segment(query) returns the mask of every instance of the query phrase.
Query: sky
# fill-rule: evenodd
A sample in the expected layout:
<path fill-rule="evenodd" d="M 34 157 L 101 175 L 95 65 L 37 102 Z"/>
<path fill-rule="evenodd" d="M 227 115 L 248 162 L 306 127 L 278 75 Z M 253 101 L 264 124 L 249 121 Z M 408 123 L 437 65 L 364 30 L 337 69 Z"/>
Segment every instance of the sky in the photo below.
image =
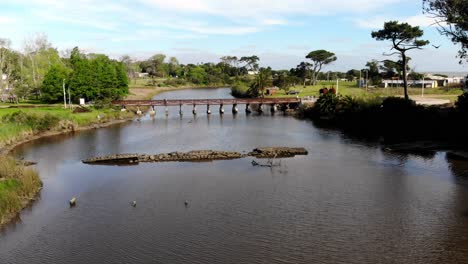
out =
<path fill-rule="evenodd" d="M 468 66 L 459 64 L 456 57 L 459 47 L 451 43 L 446 37 L 439 34 L 433 20 L 422 13 L 422 0 L 231 0 L 117 0 L 113 1 L 69 0 L 0 0 L 0 38 L 10 38 L 14 49 L 21 50 L 26 40 L 39 33 L 45 33 L 53 46 L 60 50 L 71 49 L 76 46 L 87 52 L 104 53 L 115 59 L 126 53 L 136 59 L 146 59 L 158 52 L 177 57 L 181 63 L 218 62 L 220 57 L 227 55 L 240 57 L 254 55 L 260 56 L 260 66 L 270 66 L 275 69 L 289 69 L 299 64 L 311 50 L 325 49 L 335 53 L 339 59 L 324 70 L 344 71 L 364 68 L 367 61 L 390 59 L 382 54 L 389 51 L 390 43 L 371 39 L 371 31 L 381 29 L 385 21 L 394 20 L 407 22 L 424 30 L 424 38 L 432 43 L 423 50 L 410 51 L 409 56 L 413 58 L 410 66 L 419 72 L 468 72 Z M 436 49 L 431 44 L 441 47 Z"/>

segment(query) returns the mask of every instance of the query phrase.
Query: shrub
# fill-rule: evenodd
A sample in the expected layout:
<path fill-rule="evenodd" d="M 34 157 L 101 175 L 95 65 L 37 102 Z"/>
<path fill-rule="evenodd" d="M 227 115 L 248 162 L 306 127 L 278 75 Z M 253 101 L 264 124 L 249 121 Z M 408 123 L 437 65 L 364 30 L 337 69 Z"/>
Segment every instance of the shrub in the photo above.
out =
<path fill-rule="evenodd" d="M 465 93 L 459 96 L 457 101 L 455 105 L 458 110 L 465 113 L 468 113 L 468 92 L 465 92 Z"/>
<path fill-rule="evenodd" d="M 315 105 L 321 115 L 331 115 L 335 114 L 338 105 L 340 100 L 339 96 L 336 95 L 331 93 L 325 93 L 320 96 Z"/>
<path fill-rule="evenodd" d="M 41 186 L 41 182 L 37 173 L 33 170 L 18 165 L 14 159 L 9 157 L 0 156 L 0 224 L 4 223 L 12 213 L 16 213 L 21 209 L 23 200 L 32 199 Z"/>
<path fill-rule="evenodd" d="M 177 86 L 186 85 L 187 83 L 187 81 L 185 79 L 181 78 L 172 78 L 167 80 L 161 85 L 166 86 Z"/>
<path fill-rule="evenodd" d="M 382 106 L 384 111 L 387 112 L 399 113 L 413 110 L 418 107 L 417 106 L 414 100 L 408 100 L 404 98 L 396 97 L 388 97 L 383 101 Z"/>
<path fill-rule="evenodd" d="M 43 131 L 48 130 L 59 124 L 60 118 L 51 114 L 39 115 L 30 113 L 26 113 L 22 111 L 18 111 L 13 113 L 6 115 L 1 120 L 5 122 L 14 123 L 20 125 L 25 125 L 29 127 L 34 131 Z"/>
<path fill-rule="evenodd" d="M 113 100 L 109 98 L 103 98 L 105 99 L 96 100 L 94 103 L 94 108 L 99 110 L 100 109 L 110 108 L 113 107 L 112 102 Z"/>
<path fill-rule="evenodd" d="M 238 98 L 247 98 L 252 97 L 249 87 L 243 82 L 236 82 L 231 88 L 231 95 Z"/>

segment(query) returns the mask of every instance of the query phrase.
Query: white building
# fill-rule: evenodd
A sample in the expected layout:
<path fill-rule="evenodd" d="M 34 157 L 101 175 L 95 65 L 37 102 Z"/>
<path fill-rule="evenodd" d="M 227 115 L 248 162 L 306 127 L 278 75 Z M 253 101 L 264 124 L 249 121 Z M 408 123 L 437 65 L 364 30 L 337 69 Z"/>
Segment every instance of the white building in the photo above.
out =
<path fill-rule="evenodd" d="M 408 86 L 411 87 L 422 87 L 424 83 L 424 88 L 435 88 L 439 87 L 438 82 L 437 80 L 408 80 Z M 403 85 L 403 80 L 383 80 L 382 83 L 384 88 L 398 87 L 402 87 Z"/>

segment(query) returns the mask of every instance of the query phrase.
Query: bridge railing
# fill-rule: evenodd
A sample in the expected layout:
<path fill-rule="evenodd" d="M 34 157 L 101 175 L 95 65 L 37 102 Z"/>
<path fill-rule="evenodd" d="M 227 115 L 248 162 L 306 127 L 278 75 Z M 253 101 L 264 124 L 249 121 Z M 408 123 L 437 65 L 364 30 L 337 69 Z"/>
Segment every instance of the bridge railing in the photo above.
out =
<path fill-rule="evenodd" d="M 156 100 L 119 100 L 111 102 L 115 105 L 126 106 L 169 106 L 192 105 L 218 105 L 251 104 L 277 104 L 298 103 L 302 102 L 300 98 L 236 98 L 234 99 L 178 99 Z"/>

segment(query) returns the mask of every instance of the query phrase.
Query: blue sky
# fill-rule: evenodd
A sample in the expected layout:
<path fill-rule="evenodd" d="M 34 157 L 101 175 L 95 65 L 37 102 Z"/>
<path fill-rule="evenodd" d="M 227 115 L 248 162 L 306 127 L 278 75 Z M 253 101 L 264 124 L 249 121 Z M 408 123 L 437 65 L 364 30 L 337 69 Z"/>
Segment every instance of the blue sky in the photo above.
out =
<path fill-rule="evenodd" d="M 384 21 L 397 20 L 420 26 L 425 32 L 424 38 L 441 47 L 437 50 L 430 45 L 423 51 L 414 51 L 409 54 L 413 59 L 411 65 L 417 71 L 468 71 L 467 65 L 459 65 L 456 56 L 458 48 L 445 37 L 440 35 L 432 24 L 433 20 L 421 13 L 422 0 L 241 0 L 234 1 L 214 0 L 118 0 L 114 1 L 68 0 L 0 0 L 0 38 L 10 38 L 15 49 L 21 50 L 25 40 L 37 33 L 46 33 L 53 46 L 63 51 L 77 46 L 88 52 L 104 53 L 116 58 L 126 53 L 137 59 L 144 59 L 156 53 L 164 53 L 170 56 L 175 56 L 183 63 L 216 62 L 222 55 L 259 55 L 263 66 L 269 65 L 277 69 L 288 69 L 300 63 L 308 52 L 317 49 L 326 49 L 336 53 L 339 59 L 327 69 L 344 71 L 353 68 L 363 68 L 367 60 L 385 58 L 381 54 L 389 49 L 389 43 L 372 40 L 370 31 L 382 28 Z"/>

